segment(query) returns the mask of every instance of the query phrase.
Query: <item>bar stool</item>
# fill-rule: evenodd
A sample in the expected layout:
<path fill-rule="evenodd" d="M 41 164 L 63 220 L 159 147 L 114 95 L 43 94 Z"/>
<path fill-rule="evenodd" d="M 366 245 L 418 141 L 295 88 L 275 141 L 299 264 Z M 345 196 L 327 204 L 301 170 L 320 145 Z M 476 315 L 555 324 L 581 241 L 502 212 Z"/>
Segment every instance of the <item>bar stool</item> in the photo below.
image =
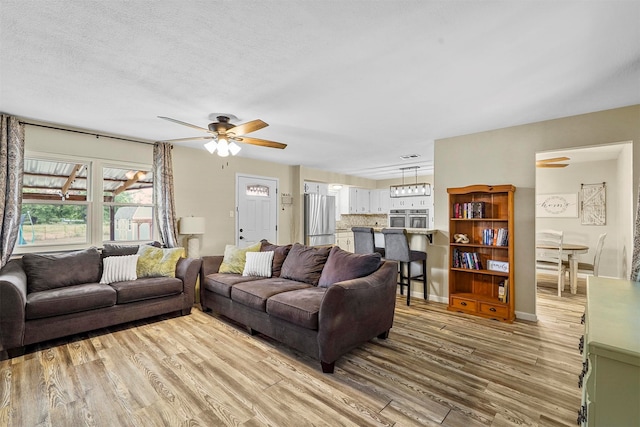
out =
<path fill-rule="evenodd" d="M 380 253 L 383 258 L 385 255 L 385 248 L 375 247 L 374 231 L 372 227 L 352 227 L 352 231 L 354 235 L 354 253 L 360 254 L 375 253 Z"/>
<path fill-rule="evenodd" d="M 422 279 L 424 299 L 428 301 L 427 274 L 426 265 L 427 253 L 420 251 L 410 250 L 406 229 L 398 228 L 386 228 L 382 230 L 385 242 L 385 259 L 390 260 L 395 260 L 399 262 L 400 278 L 399 282 L 401 295 L 403 296 L 404 286 L 407 285 L 407 305 L 410 305 L 411 283 L 411 279 Z M 414 276 L 411 275 L 411 262 L 422 261 L 422 274 Z M 407 264 L 407 277 L 404 276 L 404 264 Z"/>

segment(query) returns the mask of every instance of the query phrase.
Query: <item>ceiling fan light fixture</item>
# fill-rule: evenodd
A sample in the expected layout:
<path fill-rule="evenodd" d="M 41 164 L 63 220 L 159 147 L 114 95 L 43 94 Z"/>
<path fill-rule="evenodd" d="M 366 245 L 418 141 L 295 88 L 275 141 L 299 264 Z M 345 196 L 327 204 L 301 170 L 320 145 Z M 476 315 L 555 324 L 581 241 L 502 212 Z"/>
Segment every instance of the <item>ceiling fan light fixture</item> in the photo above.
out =
<path fill-rule="evenodd" d="M 229 146 L 228 142 L 225 138 L 219 137 L 218 146 L 217 144 L 218 155 L 221 157 L 227 157 L 229 154 Z"/>
<path fill-rule="evenodd" d="M 231 141 L 228 145 L 229 152 L 234 156 L 238 154 L 240 152 L 241 148 L 240 146 L 233 141 Z"/>
<path fill-rule="evenodd" d="M 217 145 L 216 141 L 213 140 L 205 144 L 204 143 L 205 150 L 206 148 L 208 152 L 212 154 L 216 151 Z"/>

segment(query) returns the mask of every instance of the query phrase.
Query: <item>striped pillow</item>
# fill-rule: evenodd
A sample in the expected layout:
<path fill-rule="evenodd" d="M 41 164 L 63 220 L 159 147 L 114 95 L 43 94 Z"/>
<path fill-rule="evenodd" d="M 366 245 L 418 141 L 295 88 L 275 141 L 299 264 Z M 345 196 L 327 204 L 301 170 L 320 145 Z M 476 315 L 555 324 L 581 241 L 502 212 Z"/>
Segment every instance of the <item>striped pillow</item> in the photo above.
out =
<path fill-rule="evenodd" d="M 102 284 L 108 284 L 116 282 L 132 280 L 136 280 L 137 278 L 136 268 L 139 255 L 118 256 L 111 256 L 103 259 L 103 273 L 100 282 Z"/>
<path fill-rule="evenodd" d="M 272 273 L 272 263 L 274 255 L 274 251 L 266 251 L 262 252 L 246 252 L 246 261 L 243 273 L 243 276 L 248 276 L 271 277 Z"/>

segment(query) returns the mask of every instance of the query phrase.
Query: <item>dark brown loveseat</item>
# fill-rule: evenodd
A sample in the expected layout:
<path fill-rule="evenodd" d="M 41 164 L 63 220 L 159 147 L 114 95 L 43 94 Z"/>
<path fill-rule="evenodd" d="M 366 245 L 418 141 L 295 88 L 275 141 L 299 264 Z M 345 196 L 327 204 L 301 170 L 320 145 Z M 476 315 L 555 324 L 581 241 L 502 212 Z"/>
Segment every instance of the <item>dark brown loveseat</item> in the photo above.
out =
<path fill-rule="evenodd" d="M 261 251 L 273 251 L 272 277 L 245 276 L 238 273 L 219 273 L 224 256 L 206 256 L 202 258 L 200 296 L 203 311 L 213 311 L 246 325 L 251 333 L 260 332 L 320 360 L 323 372 L 332 373 L 337 359 L 354 348 L 374 338 L 387 338 L 393 322 L 396 297 L 397 262 L 381 261 L 379 254 L 357 255 L 346 252 L 337 247 L 327 248 L 298 245 L 278 246 L 263 241 Z"/>
<path fill-rule="evenodd" d="M 0 270 L 0 360 L 23 353 L 25 346 L 56 338 L 106 327 L 148 317 L 175 312 L 184 315 L 189 314 L 194 302 L 195 286 L 201 263 L 200 259 L 180 258 L 175 267 L 175 277 L 145 277 L 130 281 L 122 281 L 109 284 L 101 284 L 103 257 L 95 247 L 86 250 L 63 254 L 42 256 L 26 255 L 21 259 L 12 260 Z M 117 256 L 135 254 L 138 247 L 104 246 L 103 255 Z"/>

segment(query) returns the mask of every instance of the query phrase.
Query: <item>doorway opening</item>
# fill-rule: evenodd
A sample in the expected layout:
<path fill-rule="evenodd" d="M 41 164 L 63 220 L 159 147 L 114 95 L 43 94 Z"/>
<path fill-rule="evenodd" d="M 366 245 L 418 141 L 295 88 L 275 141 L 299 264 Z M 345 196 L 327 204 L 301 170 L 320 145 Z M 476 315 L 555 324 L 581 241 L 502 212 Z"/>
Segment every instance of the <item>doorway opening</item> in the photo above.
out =
<path fill-rule="evenodd" d="M 563 253 L 563 257 L 569 261 L 569 256 L 580 262 L 593 263 L 600 236 L 606 232 L 606 237 L 601 254 L 598 275 L 610 277 L 627 277 L 633 245 L 633 228 L 634 208 L 632 181 L 632 142 L 624 142 L 597 146 L 540 152 L 536 153 L 536 179 L 535 191 L 536 201 L 535 232 L 546 230 L 563 231 L 563 245 L 574 245 L 578 248 L 573 252 Z M 577 273 L 568 262 L 563 297 L 572 295 L 571 283 L 577 284 L 576 293 L 585 293 L 585 276 Z M 552 272 L 536 271 L 536 287 L 558 287 L 557 272 Z"/>

